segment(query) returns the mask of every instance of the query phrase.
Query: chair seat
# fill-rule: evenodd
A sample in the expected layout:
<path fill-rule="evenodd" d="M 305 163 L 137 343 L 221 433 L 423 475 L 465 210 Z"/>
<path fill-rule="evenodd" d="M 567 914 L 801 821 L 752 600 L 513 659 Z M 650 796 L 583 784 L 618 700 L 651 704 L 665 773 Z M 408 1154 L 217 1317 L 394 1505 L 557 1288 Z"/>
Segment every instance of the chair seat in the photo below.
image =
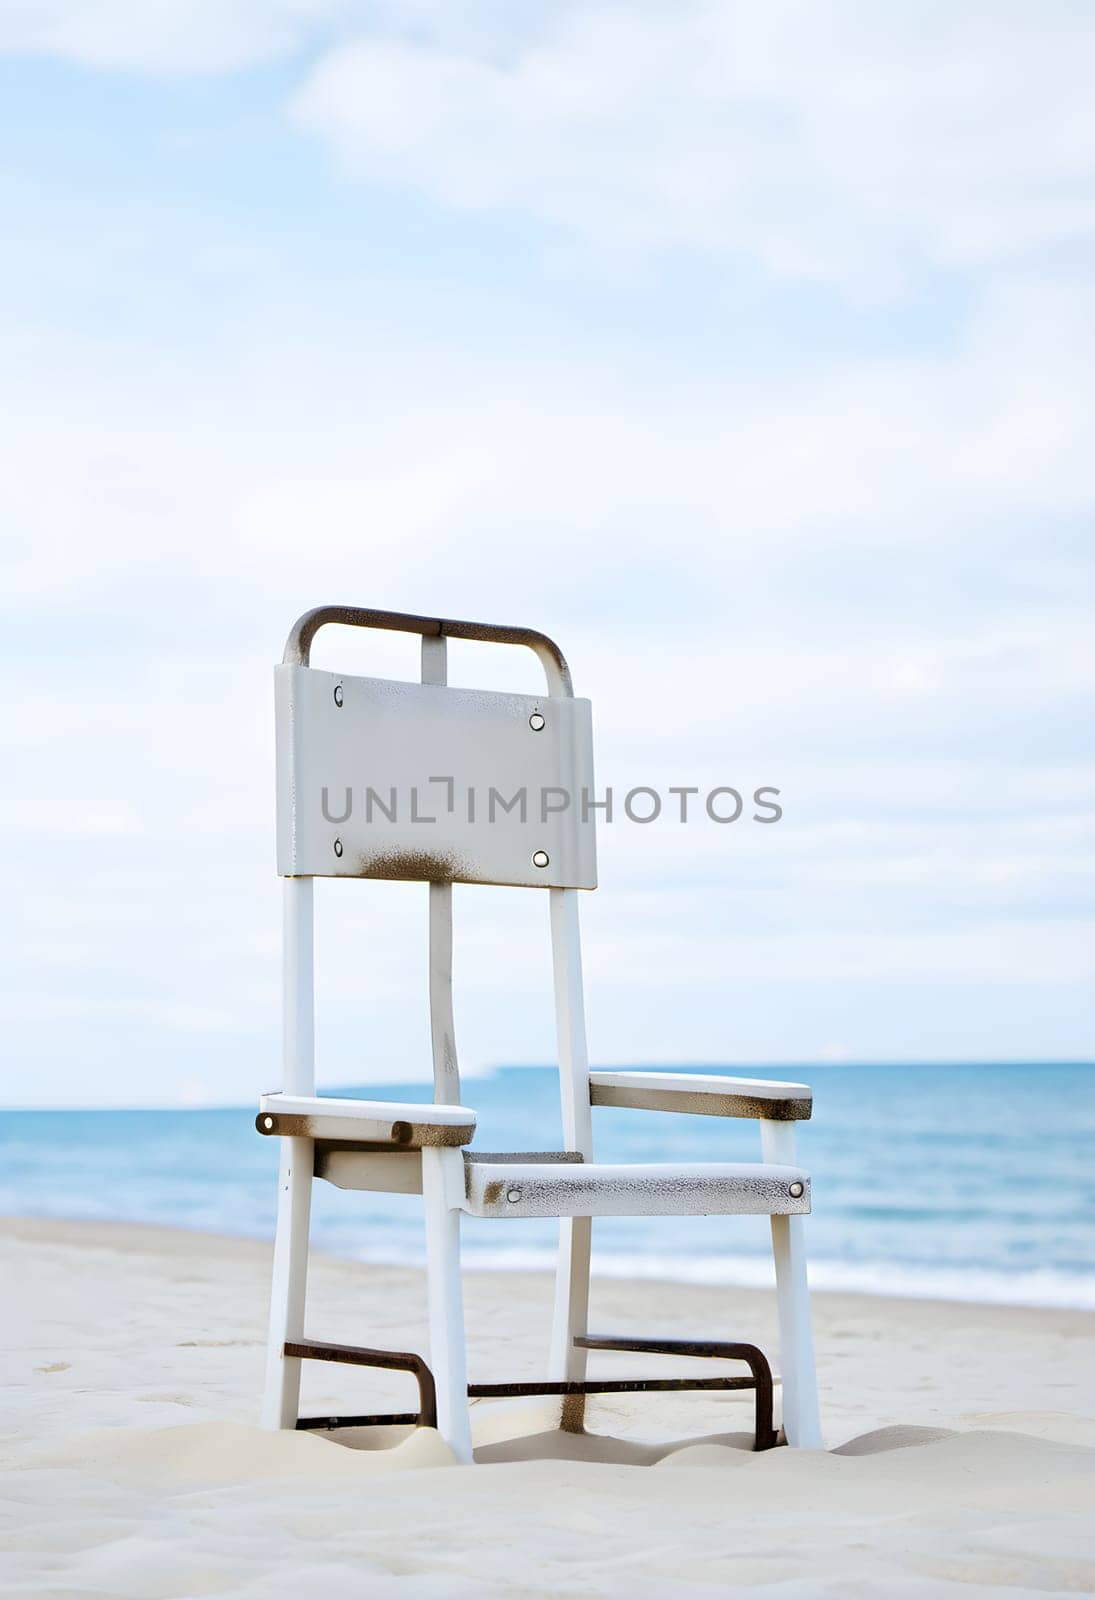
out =
<path fill-rule="evenodd" d="M 741 1214 L 780 1215 L 810 1212 L 810 1176 L 800 1168 L 766 1163 L 705 1163 L 629 1165 L 586 1163 L 493 1162 L 470 1159 L 466 1164 L 466 1213 L 481 1217 L 653 1216 Z"/>

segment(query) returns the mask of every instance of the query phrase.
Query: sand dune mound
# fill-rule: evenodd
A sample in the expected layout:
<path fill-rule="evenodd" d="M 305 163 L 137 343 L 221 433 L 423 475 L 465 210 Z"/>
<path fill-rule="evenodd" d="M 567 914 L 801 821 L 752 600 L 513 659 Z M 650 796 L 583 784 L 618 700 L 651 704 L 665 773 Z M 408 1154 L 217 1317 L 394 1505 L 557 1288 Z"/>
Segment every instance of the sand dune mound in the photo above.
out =
<path fill-rule="evenodd" d="M 791 1600 L 831 1597 L 1095 1593 L 1095 1422 L 1088 1415 L 1092 1319 L 1080 1314 L 817 1297 L 817 1332 L 829 1453 L 750 1452 L 750 1401 L 741 1395 L 625 1395 L 591 1403 L 588 1435 L 560 1435 L 548 1401 L 474 1407 L 479 1466 L 460 1468 L 433 1430 L 382 1429 L 269 1434 L 256 1427 L 269 1254 L 260 1247 L 151 1230 L 40 1223 L 0 1228 L 0 1271 L 9 1285 L 0 1553 L 4 1600 L 296 1600 L 314 1593 L 326 1600 L 483 1600 L 569 1596 L 707 1600 L 757 1589 Z M 415 1273 L 318 1260 L 309 1288 L 323 1336 L 352 1339 L 365 1333 L 423 1344 L 421 1284 Z M 469 1280 L 473 1368 L 521 1376 L 542 1359 L 551 1285 L 530 1275 Z M 673 1287 L 670 1304 L 682 1327 L 742 1329 L 771 1347 L 770 1304 L 764 1295 Z M 407 1403 L 405 1376 L 319 1368 L 305 1373 L 309 1407 L 322 1416 L 351 1399 L 359 1411 Z M 664 1285 L 596 1284 L 597 1313 L 605 1326 L 660 1325 L 668 1298 Z"/>

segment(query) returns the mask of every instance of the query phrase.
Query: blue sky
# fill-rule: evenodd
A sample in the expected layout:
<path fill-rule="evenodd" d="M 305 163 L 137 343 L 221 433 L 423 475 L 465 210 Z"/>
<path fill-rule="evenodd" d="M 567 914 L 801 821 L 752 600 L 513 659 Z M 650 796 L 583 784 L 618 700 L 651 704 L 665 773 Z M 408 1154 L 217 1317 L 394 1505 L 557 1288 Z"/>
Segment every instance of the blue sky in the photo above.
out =
<path fill-rule="evenodd" d="M 602 783 L 777 785 L 786 810 L 779 826 L 603 828 L 600 890 L 584 903 L 592 1053 L 604 1062 L 1090 1058 L 1093 869 L 1091 453 L 1095 127 L 1088 77 L 1095 24 L 1087 7 L 1062 4 L 490 4 L 52 0 L 0 10 L 2 398 L 8 773 L 1 795 L 11 900 L 2 970 L 10 1095 L 21 1103 L 244 1101 L 277 1081 L 277 885 L 273 876 L 271 667 L 294 615 L 325 599 L 533 625 L 558 637 L 594 706 Z M 322 885 L 320 1063 L 326 1082 L 425 1075 L 422 894 L 411 888 Z M 467 1069 L 551 1058 L 545 911 L 540 896 L 458 890 L 458 1025 Z M 410 645 L 332 638 L 316 659 L 410 676 Z M 466 647 L 452 658 L 462 680 L 532 687 L 528 667 Z"/>

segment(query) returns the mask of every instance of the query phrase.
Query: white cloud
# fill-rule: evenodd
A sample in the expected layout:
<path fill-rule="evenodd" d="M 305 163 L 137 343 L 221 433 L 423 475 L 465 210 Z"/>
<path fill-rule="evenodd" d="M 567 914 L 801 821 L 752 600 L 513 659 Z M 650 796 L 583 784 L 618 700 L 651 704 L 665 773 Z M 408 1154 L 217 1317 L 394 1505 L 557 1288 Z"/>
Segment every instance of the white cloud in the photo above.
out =
<path fill-rule="evenodd" d="M 416 190 L 453 209 L 523 212 L 617 257 L 645 247 L 690 247 L 738 257 L 778 276 L 834 282 L 874 297 L 927 268 L 966 269 L 1004 264 L 1091 237 L 1095 178 L 1095 114 L 1088 67 L 1095 44 L 1095 17 L 1069 4 L 876 5 L 860 0 L 818 6 L 799 0 L 738 4 L 696 0 L 675 7 L 558 7 L 506 51 L 467 41 L 358 36 L 336 45 L 314 69 L 294 100 L 297 120 L 329 141 L 348 169 L 367 179 Z"/>
<path fill-rule="evenodd" d="M 522 38 L 549 15 L 562 13 L 577 0 L 507 0 L 501 8 L 495 0 L 466 0 L 458 7 L 432 0 L 4 0 L 0 8 L 0 53 L 51 55 L 88 66 L 156 74 L 226 73 L 299 55 L 334 35 L 365 31 L 382 35 L 399 32 L 468 47 L 497 49 L 503 42 Z"/>
<path fill-rule="evenodd" d="M 169 1098 L 186 1081 L 241 1099 L 276 1076 L 277 893 L 272 870 L 270 668 L 292 616 L 324 598 L 536 624 L 558 634 L 597 710 L 600 782 L 774 782 L 784 789 L 788 814 L 779 829 L 604 829 L 601 893 L 586 906 L 594 1047 L 599 1059 L 794 1058 L 833 1038 L 854 1057 L 1088 1051 L 1093 771 L 1082 735 L 1095 677 L 1090 621 L 1095 295 L 1068 267 L 1019 259 L 1082 238 L 1091 116 L 1076 92 L 1088 15 L 1062 8 L 515 6 L 496 27 L 487 7 L 183 6 L 170 7 L 53 5 L 4 14 L 0 41 L 136 70 L 228 70 L 343 29 L 302 90 L 295 112 L 363 174 L 455 207 L 534 215 L 599 251 L 681 245 L 859 289 L 943 265 L 970 271 L 970 311 L 944 345 L 821 362 L 693 361 L 667 327 L 602 338 L 588 317 L 490 319 L 488 283 L 463 298 L 430 284 L 342 281 L 307 257 L 292 291 L 265 270 L 264 239 L 176 219 L 154 259 L 141 246 L 162 227 L 144 195 L 115 239 L 92 203 L 48 241 L 24 240 L 33 315 L 3 336 L 5 640 L 12 657 L 0 821 L 12 855 L 6 889 L 25 909 L 7 922 L 8 1045 L 25 1098 Z M 340 885 L 323 897 L 323 1076 L 328 1080 L 424 1069 L 421 895 Z M 471 889 L 460 896 L 459 1030 L 468 1065 L 551 1053 L 542 903 Z M 353 669 L 413 673 L 411 645 L 328 639 L 316 655 Z M 66 332 L 102 282 L 121 304 L 136 279 L 155 282 L 157 300 Z M 453 650 L 457 677 L 531 687 L 533 667 Z M 183 262 L 198 263 L 200 315 L 178 312 Z M 215 268 L 257 287 L 246 305 L 222 297 Z"/>
<path fill-rule="evenodd" d="M 344 0 L 9 0 L 0 10 L 0 51 L 55 55 L 91 66 L 157 72 L 225 72 L 274 59 L 297 51 L 315 27 L 347 9 Z"/>
<path fill-rule="evenodd" d="M 7 719 L 12 768 L 0 809 L 17 854 L 9 883 L 30 907 L 6 957 L 12 1047 L 33 1067 L 23 1091 L 78 1097 L 86 1050 L 113 1092 L 165 1098 L 198 1064 L 218 1094 L 244 1096 L 269 1078 L 277 1002 L 268 670 L 292 615 L 325 597 L 538 624 L 558 633 L 598 711 L 600 782 L 777 782 L 788 814 L 777 830 L 604 829 L 601 894 L 588 905 L 591 1012 L 598 1058 L 795 1057 L 836 1036 L 855 1054 L 945 1053 L 949 1017 L 958 1054 L 1022 1051 L 1038 1034 L 1078 1053 L 1084 1029 L 1071 1000 L 1090 955 L 1091 771 L 1076 743 L 1077 705 L 1094 687 L 1087 607 L 1067 527 L 1093 500 L 1081 431 L 1092 400 L 1088 354 L 1060 333 L 1091 322 L 1089 299 L 1046 286 L 998 291 L 959 350 L 938 357 L 720 384 L 679 375 L 669 392 L 632 386 L 593 352 L 424 346 L 333 310 L 284 341 L 297 308 L 274 307 L 239 347 L 152 362 L 144 349 L 50 338 L 9 345 L 9 528 L 20 532 L 23 553 L 5 602 L 24 680 Z M 414 893 L 342 886 L 324 900 L 324 1072 L 328 1080 L 423 1066 L 420 900 Z M 461 897 L 460 1036 L 469 1064 L 550 1055 L 548 973 L 539 908 L 469 890 Z M 413 650 L 393 640 L 340 654 L 349 665 L 413 672 Z M 810 995 L 821 981 L 856 999 L 835 1019 Z M 459 672 L 489 677 L 486 655 L 467 647 Z"/>
<path fill-rule="evenodd" d="M 1090 243 L 1095 223 L 1095 105 L 1089 91 L 1095 16 L 1067 0 L 1032 7 L 1017 0 L 875 4 L 870 0 L 685 0 L 671 7 L 632 3 L 577 5 L 568 0 L 448 8 L 427 0 L 170 0 L 41 0 L 0 10 L 0 51 L 52 54 L 87 65 L 154 73 L 223 73 L 274 60 L 290 61 L 301 80 L 290 101 L 297 122 L 327 141 L 347 169 L 368 180 L 421 193 L 446 208 L 525 215 L 617 262 L 649 249 L 693 249 L 739 260 L 779 278 L 815 280 L 873 299 L 893 293 L 930 271 L 994 269 Z"/>

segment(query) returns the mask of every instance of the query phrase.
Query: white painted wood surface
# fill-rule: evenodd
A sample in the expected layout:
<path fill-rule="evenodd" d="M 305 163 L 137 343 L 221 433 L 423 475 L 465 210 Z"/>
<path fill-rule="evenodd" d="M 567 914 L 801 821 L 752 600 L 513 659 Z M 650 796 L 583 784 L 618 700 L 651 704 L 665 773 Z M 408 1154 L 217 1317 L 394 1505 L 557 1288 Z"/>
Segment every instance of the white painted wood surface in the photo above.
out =
<path fill-rule="evenodd" d="M 339 675 L 291 664 L 276 668 L 278 773 L 278 871 L 284 874 L 484 883 L 543 888 L 596 886 L 594 816 L 582 807 L 583 790 L 592 792 L 592 737 L 590 701 L 565 697 L 527 696 Z M 508 803 L 524 791 L 524 807 Z M 543 717 L 543 726 L 534 732 L 533 717 Z"/>
<path fill-rule="evenodd" d="M 429 1004 L 435 1100 L 442 1104 L 459 1104 L 461 1099 L 453 1004 L 453 891 L 451 883 L 434 881 L 428 884 L 428 936 Z M 421 647 L 421 676 L 423 684 L 447 685 L 447 642 L 444 637 L 423 636 Z"/>
<path fill-rule="evenodd" d="M 456 1131 L 475 1128 L 477 1114 L 469 1108 L 458 1105 L 439 1105 L 417 1102 L 371 1101 L 329 1096 L 302 1096 L 271 1092 L 260 1097 L 259 1115 L 307 1119 L 313 1138 L 355 1139 L 367 1142 L 401 1141 L 391 1131 L 397 1123 L 419 1128 Z"/>
<path fill-rule="evenodd" d="M 824 1450 L 817 1387 L 804 1232 L 805 1218 L 800 1215 L 771 1215 L 771 1232 L 777 1283 L 777 1298 L 780 1334 L 780 1370 L 782 1378 L 783 1425 L 789 1446 Z M 795 1154 L 794 1123 L 764 1120 L 760 1122 L 762 1152 L 766 1161 L 793 1163 Z"/>
<path fill-rule="evenodd" d="M 430 1359 L 437 1392 L 438 1430 L 460 1461 L 471 1462 L 472 1452 L 467 1387 L 464 1320 L 460 1252 L 460 1204 L 463 1194 L 463 1160 L 460 1150 L 433 1148 L 422 1151 L 422 1177 L 426 1240 Z"/>
<path fill-rule="evenodd" d="M 316 1153 L 315 1176 L 339 1188 L 374 1193 L 397 1193 L 418 1195 L 422 1193 L 421 1151 L 417 1150 L 373 1152 L 320 1145 Z"/>
<path fill-rule="evenodd" d="M 804 1214 L 810 1210 L 810 1176 L 803 1168 L 766 1163 L 727 1163 L 497 1163 L 475 1161 L 467 1165 L 467 1209 L 471 1215 L 514 1220 L 522 1217 L 759 1215 Z"/>
<path fill-rule="evenodd" d="M 707 1074 L 599 1070 L 589 1074 L 590 1098 L 592 1105 L 617 1105 L 657 1110 L 752 1118 L 763 1115 L 765 1106 L 781 1106 L 780 1116 L 801 1119 L 809 1117 L 812 1104 L 812 1092 L 807 1085 Z"/>
<path fill-rule="evenodd" d="M 588 1163 L 592 1158 L 592 1123 L 588 1084 L 589 1076 L 579 914 L 576 890 L 555 888 L 549 892 L 557 1048 L 559 1063 L 564 1148 L 580 1153 Z M 584 1381 L 588 1368 L 588 1351 L 574 1345 L 575 1337 L 588 1333 L 591 1221 L 589 1215 L 569 1215 L 560 1220 L 549 1364 L 549 1376 L 555 1381 Z M 584 1416 L 584 1400 L 575 1396 L 560 1406 L 561 1418 L 571 1431 L 580 1430 Z"/>
<path fill-rule="evenodd" d="M 272 1277 L 263 1424 L 272 1429 L 295 1427 L 299 1407 L 300 1359 L 284 1357 L 284 1344 L 303 1338 L 307 1275 L 313 1156 L 313 1141 L 307 1138 L 282 1139 L 279 1157 L 278 1202 Z M 283 1083 L 292 1095 L 312 1096 L 315 1088 L 314 1049 L 314 927 L 312 879 L 287 879 L 283 886 Z"/>

